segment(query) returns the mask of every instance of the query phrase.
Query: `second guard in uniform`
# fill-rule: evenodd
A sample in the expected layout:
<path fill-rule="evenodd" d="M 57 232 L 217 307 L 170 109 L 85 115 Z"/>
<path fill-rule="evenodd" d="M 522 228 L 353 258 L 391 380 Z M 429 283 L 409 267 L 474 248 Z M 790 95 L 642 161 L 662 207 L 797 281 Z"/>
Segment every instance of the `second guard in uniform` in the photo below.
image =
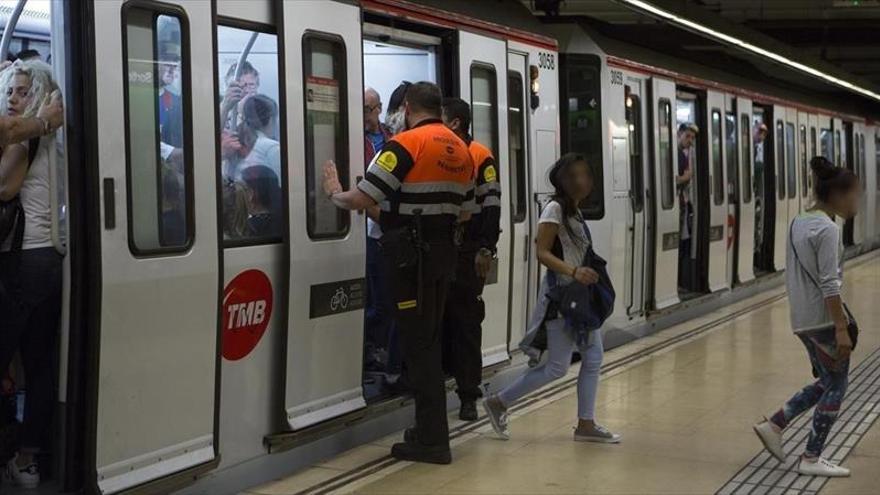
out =
<path fill-rule="evenodd" d="M 496 163 L 491 151 L 468 134 L 471 122 L 470 104 L 459 98 L 445 98 L 443 105 L 443 122 L 467 144 L 475 167 L 475 208 L 472 218 L 466 223 L 459 253 L 455 280 L 451 287 L 444 316 L 444 364 L 456 381 L 460 405 L 459 418 L 466 421 L 478 420 L 476 402 L 482 395 L 480 387 L 482 376 L 482 331 L 481 324 L 485 317 L 485 309 L 482 292 L 496 255 L 496 247 L 500 233 L 500 206 L 501 190 Z"/>
<path fill-rule="evenodd" d="M 457 224 L 468 219 L 473 205 L 473 163 L 464 142 L 445 126 L 441 119 L 442 94 L 436 84 L 421 82 L 409 86 L 405 99 L 405 111 L 408 130 L 392 138 L 370 164 L 365 177 L 355 189 L 343 192 L 335 165 L 330 161 L 324 166 L 324 191 L 338 207 L 350 210 L 361 210 L 378 203 L 381 208 L 380 223 L 383 233 L 380 248 L 387 275 L 410 385 L 414 388 L 416 416 L 415 427 L 406 432 L 405 441 L 392 446 L 392 456 L 401 460 L 447 464 L 451 461 L 447 424 L 445 379 L 442 367 L 442 316 L 450 282 L 455 272 L 457 250 L 453 240 Z"/>

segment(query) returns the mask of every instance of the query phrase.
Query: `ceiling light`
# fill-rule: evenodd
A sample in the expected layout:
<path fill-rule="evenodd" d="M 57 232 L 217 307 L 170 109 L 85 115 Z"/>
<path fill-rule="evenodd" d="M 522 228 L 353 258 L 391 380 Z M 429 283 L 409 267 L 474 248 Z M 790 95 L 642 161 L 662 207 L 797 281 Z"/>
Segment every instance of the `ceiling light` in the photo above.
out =
<path fill-rule="evenodd" d="M 880 94 L 796 61 L 779 54 L 770 51 L 730 35 L 720 32 L 677 15 L 642 0 L 616 0 L 617 1 L 629 5 L 656 17 L 667 20 L 691 30 L 708 36 L 777 62 L 849 90 L 853 91 L 878 101 L 880 101 Z"/>

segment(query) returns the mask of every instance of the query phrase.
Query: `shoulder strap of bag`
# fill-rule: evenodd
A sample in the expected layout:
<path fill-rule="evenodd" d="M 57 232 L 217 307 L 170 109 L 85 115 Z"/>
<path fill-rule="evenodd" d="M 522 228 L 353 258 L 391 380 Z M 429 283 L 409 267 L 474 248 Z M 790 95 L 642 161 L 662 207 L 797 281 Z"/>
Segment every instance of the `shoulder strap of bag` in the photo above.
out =
<path fill-rule="evenodd" d="M 819 283 L 806 267 L 803 263 L 798 254 L 793 239 L 793 230 L 794 222 L 797 221 L 797 216 L 792 222 L 790 226 L 789 233 L 789 239 L 790 243 L 795 259 L 800 267 L 806 274 L 811 281 L 821 293 L 821 287 Z"/>

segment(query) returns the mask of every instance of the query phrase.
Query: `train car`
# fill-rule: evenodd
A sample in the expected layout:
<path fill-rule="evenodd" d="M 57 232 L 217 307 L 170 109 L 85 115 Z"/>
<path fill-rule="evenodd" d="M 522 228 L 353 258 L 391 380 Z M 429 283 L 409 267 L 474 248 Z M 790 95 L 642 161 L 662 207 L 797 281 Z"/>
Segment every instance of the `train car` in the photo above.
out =
<path fill-rule="evenodd" d="M 44 32 L 52 42 L 54 70 L 66 97 L 67 125 L 58 135 L 53 219 L 65 265 L 59 398 L 59 432 L 52 479 L 42 490 L 165 493 L 202 477 L 209 483 L 219 473 L 249 473 L 237 479 L 269 479 L 283 458 L 288 469 L 318 459 L 315 438 L 341 446 L 333 431 L 360 431 L 374 439 L 389 427 L 368 429 L 368 423 L 410 403 L 405 397 L 377 392 L 376 380 L 364 369 L 365 216 L 339 212 L 320 191 L 322 163 L 334 159 L 346 184 L 353 185 L 364 175 L 362 91 L 372 85 L 386 102 L 400 81 L 435 81 L 447 96 L 459 96 L 473 105 L 473 136 L 493 150 L 499 164 L 504 198 L 496 275 L 483 294 L 488 308 L 482 352 L 487 371 L 509 364 L 537 288 L 532 237 L 537 214 L 533 196 L 559 152 L 555 39 L 423 5 L 398 0 L 264 2 L 225 0 L 206 2 L 117 1 L 45 4 Z M 234 97 L 233 82 L 247 98 Z"/>
<path fill-rule="evenodd" d="M 560 92 L 569 103 L 560 107 L 562 152 L 575 151 L 588 155 L 602 183 L 583 210 L 594 231 L 599 252 L 609 253 L 609 267 L 616 287 L 623 289 L 614 315 L 606 325 L 606 332 L 639 333 L 659 317 L 723 297 L 736 297 L 784 267 L 787 229 L 791 220 L 810 205 L 812 177 L 808 167 L 810 157 L 822 154 L 859 175 L 865 192 L 859 215 L 844 225 L 845 243 L 851 256 L 875 247 L 877 239 L 875 206 L 877 162 L 863 136 L 875 134 L 868 116 L 835 111 L 832 103 L 810 94 L 797 94 L 761 86 L 755 81 L 694 64 L 603 36 L 577 18 L 546 19 L 547 32 L 560 41 Z M 687 252 L 682 251 L 681 191 L 675 180 L 680 173 L 679 126 L 694 123 L 699 129 L 696 142 L 688 152 L 695 171 L 691 200 L 694 210 L 692 244 Z M 762 124 L 769 130 L 764 137 L 757 131 Z"/>

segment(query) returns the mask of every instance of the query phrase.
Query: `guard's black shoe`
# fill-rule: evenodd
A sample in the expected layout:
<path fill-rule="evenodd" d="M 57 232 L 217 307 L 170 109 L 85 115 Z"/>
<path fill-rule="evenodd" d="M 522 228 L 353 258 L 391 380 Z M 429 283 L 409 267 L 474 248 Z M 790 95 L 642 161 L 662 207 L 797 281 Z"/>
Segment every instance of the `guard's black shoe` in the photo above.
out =
<path fill-rule="evenodd" d="M 391 454 L 395 459 L 405 461 L 439 464 L 450 464 L 452 460 L 451 453 L 448 445 L 429 446 L 416 443 L 397 443 L 392 446 Z"/>
<path fill-rule="evenodd" d="M 476 421 L 478 418 L 478 414 L 476 405 L 476 401 L 465 401 L 460 404 L 459 419 L 466 421 Z"/>
<path fill-rule="evenodd" d="M 417 433 L 415 427 L 411 427 L 404 430 L 404 442 L 409 443 L 413 443 L 413 444 L 417 443 Z"/>

